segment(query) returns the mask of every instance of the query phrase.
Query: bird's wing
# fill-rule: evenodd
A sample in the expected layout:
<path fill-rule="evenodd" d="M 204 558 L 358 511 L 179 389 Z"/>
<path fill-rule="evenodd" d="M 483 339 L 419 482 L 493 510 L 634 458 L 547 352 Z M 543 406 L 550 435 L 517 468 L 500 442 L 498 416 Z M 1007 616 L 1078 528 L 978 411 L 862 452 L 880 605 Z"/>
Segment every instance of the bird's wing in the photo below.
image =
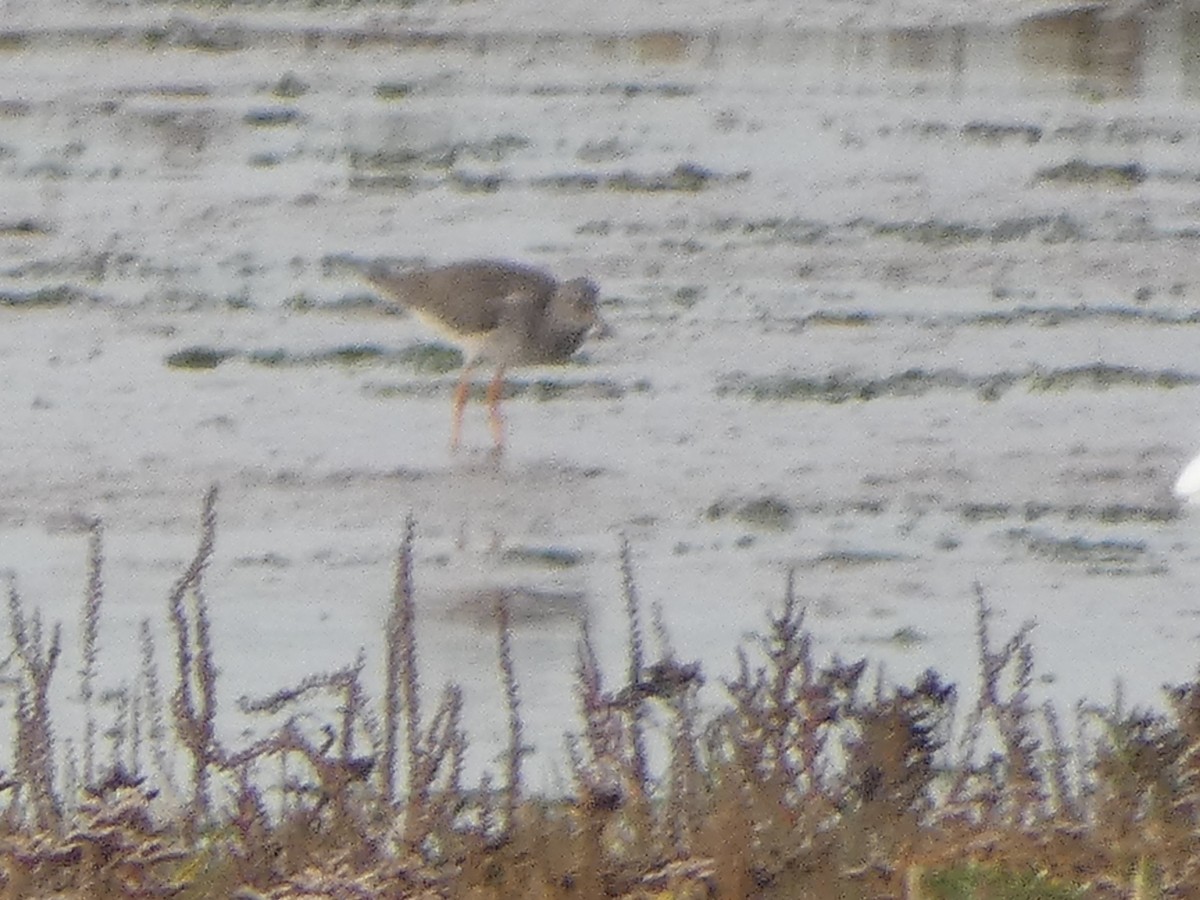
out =
<path fill-rule="evenodd" d="M 517 317 L 537 316 L 544 307 L 553 290 L 554 281 L 536 270 L 487 262 L 473 262 L 401 273 L 397 273 L 380 266 L 371 267 L 365 272 L 366 279 L 391 299 L 459 334 L 476 334 L 490 332 Z"/>

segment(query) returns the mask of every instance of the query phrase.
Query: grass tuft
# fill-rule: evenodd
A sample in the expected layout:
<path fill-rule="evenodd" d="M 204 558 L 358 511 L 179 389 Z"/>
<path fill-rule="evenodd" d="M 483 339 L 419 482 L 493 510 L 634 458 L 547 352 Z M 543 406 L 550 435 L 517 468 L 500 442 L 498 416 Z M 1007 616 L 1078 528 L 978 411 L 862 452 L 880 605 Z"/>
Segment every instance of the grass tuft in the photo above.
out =
<path fill-rule="evenodd" d="M 786 531 L 792 526 L 795 510 L 786 500 L 773 496 L 761 496 L 747 499 L 724 499 L 713 502 L 705 511 L 705 518 L 712 521 L 728 518 L 752 528 L 771 531 Z"/>
<path fill-rule="evenodd" d="M 231 351 L 204 347 L 191 347 L 169 354 L 166 359 L 166 365 L 170 368 L 197 370 L 206 370 L 215 368 L 235 354 Z"/>

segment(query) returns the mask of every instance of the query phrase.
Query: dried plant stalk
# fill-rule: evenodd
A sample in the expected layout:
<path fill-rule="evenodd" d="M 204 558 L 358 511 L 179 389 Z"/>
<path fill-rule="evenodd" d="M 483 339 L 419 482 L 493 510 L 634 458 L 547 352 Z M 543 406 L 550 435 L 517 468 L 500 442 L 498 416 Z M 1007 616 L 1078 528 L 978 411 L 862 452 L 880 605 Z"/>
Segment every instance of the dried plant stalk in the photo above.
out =
<path fill-rule="evenodd" d="M 103 551 L 103 535 L 101 521 L 97 519 L 90 523 L 88 549 L 87 582 L 84 597 L 81 634 L 82 646 L 82 667 L 80 673 L 80 696 L 84 708 L 85 728 L 83 751 L 83 775 L 85 784 L 92 784 L 95 779 L 95 745 L 96 729 L 95 712 L 93 704 L 94 686 L 98 653 L 98 631 L 103 591 L 102 573 Z"/>
<path fill-rule="evenodd" d="M 47 644 L 44 638 L 40 614 L 36 612 L 26 621 L 14 576 L 10 575 L 8 602 L 14 651 L 21 668 L 16 718 L 15 780 L 28 798 L 27 818 L 40 830 L 53 830 L 61 820 L 61 805 L 54 788 L 54 746 L 49 704 L 49 688 L 61 651 L 61 627 L 56 623 Z"/>
<path fill-rule="evenodd" d="M 644 649 L 640 621 L 640 608 L 633 568 L 632 552 L 627 539 L 623 537 L 621 548 L 622 591 L 625 602 L 625 612 L 629 629 L 628 648 L 628 685 L 636 685 L 641 681 L 644 668 Z M 647 779 L 648 766 L 642 722 L 644 715 L 644 706 L 637 702 L 631 711 L 633 717 L 631 733 L 634 753 L 634 780 L 643 786 Z"/>
<path fill-rule="evenodd" d="M 156 771 L 162 780 L 163 785 L 175 794 L 174 767 L 167 744 L 167 729 L 164 719 L 164 705 L 159 681 L 153 634 L 149 619 L 143 618 L 139 625 L 139 642 L 141 649 L 140 685 L 139 694 L 143 704 L 143 717 L 146 722 L 146 736 Z"/>
<path fill-rule="evenodd" d="M 381 774 L 384 797 L 387 802 L 394 803 L 396 770 L 399 747 L 400 719 L 403 711 L 407 718 L 406 745 L 409 757 L 408 766 L 411 774 L 418 753 L 419 705 L 416 677 L 414 618 L 412 583 L 412 558 L 415 523 L 410 515 L 406 520 L 404 536 L 397 557 L 392 600 L 386 627 L 386 653 L 385 657 L 383 759 Z"/>
<path fill-rule="evenodd" d="M 499 644 L 498 655 L 508 715 L 508 732 L 507 769 L 504 796 L 504 834 L 506 838 L 511 836 L 521 795 L 521 760 L 525 750 L 523 745 L 518 690 L 512 655 L 509 610 L 506 595 L 502 591 L 497 594 L 496 616 Z"/>
<path fill-rule="evenodd" d="M 425 805 L 423 816 L 418 822 L 420 829 L 416 836 L 422 837 L 437 831 L 447 835 L 453 827 L 455 817 L 465 805 L 462 784 L 462 777 L 466 746 L 466 738 L 462 728 L 463 699 L 461 689 L 454 685 L 446 685 L 437 709 L 422 742 L 421 764 L 416 774 L 415 783 L 419 786 Z"/>
<path fill-rule="evenodd" d="M 176 640 L 175 655 L 177 683 L 172 702 L 176 733 L 191 759 L 192 796 L 188 812 L 188 828 L 191 833 L 209 814 L 209 784 L 212 767 L 222 759 L 215 737 L 216 695 L 216 669 L 213 657 L 206 601 L 202 590 L 203 575 L 214 553 L 216 526 L 215 508 L 218 492 L 215 485 L 206 493 L 202 506 L 200 543 L 196 553 L 188 567 L 172 588 L 169 598 L 169 613 Z M 186 605 L 191 598 L 190 611 Z"/>
<path fill-rule="evenodd" d="M 697 691 L 702 681 L 698 665 L 682 666 L 676 658 L 669 638 L 661 605 L 654 604 L 655 631 L 660 649 L 660 660 L 656 670 L 671 678 L 660 677 L 658 694 L 665 703 L 672 719 L 668 765 L 667 798 L 663 810 L 663 834 L 659 842 L 665 847 L 670 847 L 676 858 L 683 859 L 689 854 L 696 826 L 701 816 L 698 800 L 700 790 L 701 768 L 697 744 L 697 730 L 698 716 Z"/>
<path fill-rule="evenodd" d="M 1033 683 L 1033 652 L 1030 640 L 1033 623 L 1027 622 L 998 650 L 993 649 L 990 626 L 992 611 L 986 601 L 982 587 L 978 582 L 974 584 L 977 620 L 976 633 L 979 648 L 981 683 L 977 702 L 968 719 L 958 753 L 957 773 L 948 795 L 951 803 L 964 801 L 974 769 L 974 761 L 985 724 L 991 721 L 1003 749 L 1005 788 L 990 792 L 994 802 L 986 804 L 986 813 L 993 821 L 1005 820 L 1010 826 L 1044 817 L 1048 801 L 1041 767 L 1037 757 L 1039 743 L 1030 693 Z M 1012 675 L 1012 689 L 1007 692 L 1001 681 L 1007 671 Z"/>

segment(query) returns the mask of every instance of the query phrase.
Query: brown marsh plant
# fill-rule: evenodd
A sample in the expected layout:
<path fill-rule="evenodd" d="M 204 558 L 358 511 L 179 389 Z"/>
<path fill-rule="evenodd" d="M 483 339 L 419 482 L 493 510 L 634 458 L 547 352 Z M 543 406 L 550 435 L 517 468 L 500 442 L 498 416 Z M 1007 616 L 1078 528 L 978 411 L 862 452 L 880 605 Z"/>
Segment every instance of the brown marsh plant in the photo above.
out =
<path fill-rule="evenodd" d="M 383 640 L 383 684 L 373 698 L 362 649 L 345 666 L 238 704 L 266 723 L 264 736 L 239 747 L 217 741 L 217 676 L 203 576 L 216 557 L 216 488 L 204 496 L 198 549 L 168 593 L 171 691 L 161 688 L 151 622 L 140 623 L 141 669 L 132 687 L 123 688 L 114 722 L 97 682 L 103 595 L 101 525 L 89 529 L 79 692 L 85 715 L 81 778 L 63 777 L 68 762 L 56 753 L 49 689 L 62 651 L 60 630 L 26 611 L 12 575 L 8 579 L 9 650 L 1 685 L 14 695 L 12 759 L 0 776 L 0 894 L 5 898 L 459 898 L 906 898 L 1200 898 L 1200 683 L 1170 688 L 1163 712 L 1088 707 L 1070 743 L 1054 710 L 1038 706 L 1031 626 L 996 644 L 984 591 L 974 591 L 981 686 L 953 742 L 957 689 L 930 670 L 907 686 L 869 678 L 867 661 L 819 657 L 794 573 L 758 641 L 739 649 L 732 677 L 707 685 L 700 664 L 677 659 L 658 609 L 653 617 L 657 659 L 649 659 L 630 545 L 619 548 L 629 657 L 617 685 L 608 686 L 587 623 L 581 630 L 577 668 L 578 723 L 566 742 L 572 780 L 564 796 L 539 796 L 523 785 L 524 736 L 507 600 L 497 601 L 497 668 L 508 711 L 508 742 L 501 777 L 465 783 L 462 693 L 448 684 L 428 717 L 423 712 L 413 579 L 414 522 L 405 523 Z M 173 771 L 181 760 L 188 775 L 179 789 Z M 100 734 L 116 731 L 107 751 L 100 750 Z"/>

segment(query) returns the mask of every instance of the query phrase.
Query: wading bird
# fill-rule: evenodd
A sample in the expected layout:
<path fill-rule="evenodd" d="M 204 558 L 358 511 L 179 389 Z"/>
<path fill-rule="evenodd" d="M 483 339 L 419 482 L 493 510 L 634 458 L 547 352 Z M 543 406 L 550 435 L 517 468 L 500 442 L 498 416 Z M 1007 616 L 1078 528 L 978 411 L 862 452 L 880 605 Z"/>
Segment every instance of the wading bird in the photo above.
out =
<path fill-rule="evenodd" d="M 512 366 L 563 363 L 575 352 L 598 321 L 596 310 L 597 286 L 584 278 L 561 282 L 544 271 L 511 262 L 480 260 L 398 271 L 383 263 L 369 263 L 360 270 L 367 281 L 389 300 L 399 303 L 452 343 L 460 347 L 465 355 L 465 366 L 453 397 L 451 449 L 459 448 L 463 415 L 475 366 L 482 363 L 496 367 L 486 394 L 495 452 L 504 450 L 504 429 L 499 407 L 503 392 L 505 371 Z"/>

